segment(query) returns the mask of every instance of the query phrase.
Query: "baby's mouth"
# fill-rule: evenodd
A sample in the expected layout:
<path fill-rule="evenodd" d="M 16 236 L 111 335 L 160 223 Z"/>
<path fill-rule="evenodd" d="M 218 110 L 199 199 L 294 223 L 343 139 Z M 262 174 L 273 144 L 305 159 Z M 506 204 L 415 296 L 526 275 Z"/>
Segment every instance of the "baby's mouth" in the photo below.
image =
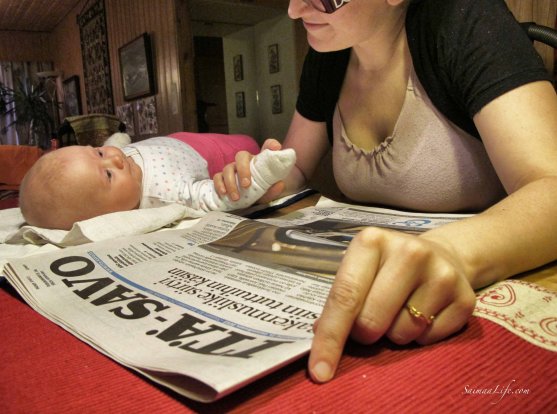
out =
<path fill-rule="evenodd" d="M 128 165 L 128 169 L 130 174 L 133 176 L 137 176 L 137 170 L 140 170 L 139 166 L 136 163 L 133 159 L 133 157 L 126 157 L 126 161 Z M 139 178 L 137 179 L 141 179 L 143 178 Z"/>

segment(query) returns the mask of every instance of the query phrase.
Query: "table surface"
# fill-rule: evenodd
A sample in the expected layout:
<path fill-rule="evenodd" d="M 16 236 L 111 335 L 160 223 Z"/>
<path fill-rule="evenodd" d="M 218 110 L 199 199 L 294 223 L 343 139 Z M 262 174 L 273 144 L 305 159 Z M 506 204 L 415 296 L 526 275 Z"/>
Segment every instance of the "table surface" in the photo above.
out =
<path fill-rule="evenodd" d="M 315 413 L 413 412 L 484 412 L 498 410 L 505 412 L 557 412 L 556 384 L 557 380 L 557 361 L 555 353 L 530 344 L 499 326 L 482 318 L 473 318 L 463 332 L 435 345 L 427 347 L 410 346 L 399 347 L 382 340 L 371 347 L 348 343 L 336 380 L 324 385 L 315 385 L 308 379 L 305 367 L 308 358 L 302 358 L 212 404 L 203 404 L 192 401 L 156 384 L 111 360 L 32 310 L 5 281 L 0 286 L 0 354 L 3 358 L 0 368 L 0 413 L 118 413 L 122 412 L 207 413 Z M 557 262 L 517 277 L 557 291 Z M 469 386 L 484 390 L 508 386 L 524 387 L 531 395 L 475 395 L 465 392 Z M 315 204 L 320 196 L 314 195 L 269 215 L 275 217 Z"/>

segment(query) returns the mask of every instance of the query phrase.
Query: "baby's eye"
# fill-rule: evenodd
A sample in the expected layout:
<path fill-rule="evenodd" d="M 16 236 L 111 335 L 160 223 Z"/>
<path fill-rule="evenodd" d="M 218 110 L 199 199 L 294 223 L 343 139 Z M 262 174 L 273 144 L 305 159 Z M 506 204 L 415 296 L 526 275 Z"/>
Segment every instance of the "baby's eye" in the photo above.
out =
<path fill-rule="evenodd" d="M 97 151 L 99 156 L 102 157 L 104 156 L 102 155 L 104 155 L 102 150 L 98 149 Z"/>
<path fill-rule="evenodd" d="M 106 173 L 108 180 L 111 181 L 113 175 L 111 171 L 109 170 L 107 170 Z"/>

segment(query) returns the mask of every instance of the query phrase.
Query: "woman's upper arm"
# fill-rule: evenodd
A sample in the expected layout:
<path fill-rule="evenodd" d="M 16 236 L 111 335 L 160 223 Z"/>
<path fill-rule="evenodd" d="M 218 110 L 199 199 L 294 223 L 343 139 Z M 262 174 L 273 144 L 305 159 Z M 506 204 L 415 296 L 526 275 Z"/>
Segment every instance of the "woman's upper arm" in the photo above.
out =
<path fill-rule="evenodd" d="M 317 122 L 309 120 L 301 115 L 298 111 L 295 111 L 286 137 L 283 144 L 283 148 L 293 148 L 296 152 L 297 159 L 296 166 L 304 176 L 305 180 L 309 180 L 312 175 L 329 148 L 330 144 L 327 138 L 326 122 Z"/>
<path fill-rule="evenodd" d="M 474 117 L 474 121 L 494 167 L 502 183 L 509 194 L 530 182 L 546 176 L 557 176 L 557 96 L 550 82 L 540 81 L 523 85 L 500 96 L 483 107 Z"/>

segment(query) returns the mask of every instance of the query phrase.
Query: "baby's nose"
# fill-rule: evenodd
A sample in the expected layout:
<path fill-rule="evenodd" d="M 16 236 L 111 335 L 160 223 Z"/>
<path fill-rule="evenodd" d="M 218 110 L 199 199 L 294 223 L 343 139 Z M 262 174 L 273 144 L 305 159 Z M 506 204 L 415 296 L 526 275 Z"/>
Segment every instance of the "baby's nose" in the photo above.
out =
<path fill-rule="evenodd" d="M 110 166 L 119 169 L 123 169 L 124 165 L 124 161 L 122 155 L 120 154 L 113 154 L 108 157 L 105 157 L 105 162 L 109 163 Z"/>

